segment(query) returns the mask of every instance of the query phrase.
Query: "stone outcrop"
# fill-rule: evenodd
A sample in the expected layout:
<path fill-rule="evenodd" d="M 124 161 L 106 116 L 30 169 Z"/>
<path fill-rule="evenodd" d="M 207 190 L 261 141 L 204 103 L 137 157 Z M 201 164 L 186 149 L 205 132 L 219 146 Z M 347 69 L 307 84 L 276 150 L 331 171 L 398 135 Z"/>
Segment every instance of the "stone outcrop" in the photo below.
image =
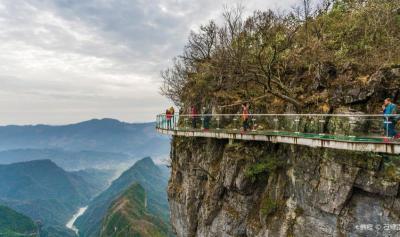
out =
<path fill-rule="evenodd" d="M 400 169 L 400 161 L 398 157 L 296 146 L 258 142 L 235 142 L 231 144 L 224 140 L 200 138 L 189 138 L 173 137 L 171 153 L 172 171 L 168 192 L 171 211 L 171 221 L 178 237 L 213 237 L 218 236 L 225 237 L 236 236 L 240 237 L 283 236 L 400 236 L 400 199 L 399 195 Z"/>

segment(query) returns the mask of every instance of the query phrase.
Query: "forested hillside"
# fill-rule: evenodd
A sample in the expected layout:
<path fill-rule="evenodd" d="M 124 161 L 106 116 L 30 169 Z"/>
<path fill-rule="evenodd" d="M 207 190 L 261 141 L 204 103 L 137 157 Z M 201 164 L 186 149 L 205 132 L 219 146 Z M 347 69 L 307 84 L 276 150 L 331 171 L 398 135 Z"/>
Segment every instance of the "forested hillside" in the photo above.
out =
<path fill-rule="evenodd" d="M 147 209 L 147 195 L 145 190 L 139 183 L 134 183 L 117 199 L 113 201 L 107 212 L 102 224 L 100 236 L 103 237 L 116 236 L 114 237 L 122 236 L 160 237 L 171 236 L 169 224 L 165 222 L 158 217 L 149 213 Z"/>
<path fill-rule="evenodd" d="M 364 112 L 373 113 L 380 111 L 381 100 L 386 97 L 398 98 L 399 82 L 393 79 L 400 76 L 400 4 L 398 0 L 320 0 L 316 8 L 305 0 L 306 4 L 284 14 L 272 11 L 257 11 L 251 16 L 244 19 L 241 7 L 224 13 L 224 23 L 219 25 L 212 21 L 208 24 L 201 27 L 199 31 L 191 34 L 184 51 L 175 61 L 175 65 L 163 72 L 164 84 L 162 88 L 163 93 L 186 111 L 191 104 L 198 107 L 209 106 L 221 113 L 238 112 L 239 106 L 219 107 L 249 101 L 253 113 L 271 113 L 298 112 L 331 113 L 340 111 L 342 106 L 348 106 Z"/>
<path fill-rule="evenodd" d="M 39 230 L 37 226 L 30 218 L 15 211 L 9 208 L 4 206 L 0 206 L 0 236 L 8 237 L 21 236 L 26 236 L 39 237 Z"/>

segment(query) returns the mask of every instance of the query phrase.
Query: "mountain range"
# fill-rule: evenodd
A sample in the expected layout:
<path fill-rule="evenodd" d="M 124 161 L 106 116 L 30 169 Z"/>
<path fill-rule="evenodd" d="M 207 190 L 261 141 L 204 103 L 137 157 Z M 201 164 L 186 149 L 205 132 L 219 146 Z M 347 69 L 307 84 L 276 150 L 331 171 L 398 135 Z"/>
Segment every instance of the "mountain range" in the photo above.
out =
<path fill-rule="evenodd" d="M 121 167 L 121 165 L 132 164 L 138 159 L 123 153 L 110 152 L 90 151 L 85 150 L 83 151 L 69 151 L 61 149 L 50 149 L 46 148 L 42 149 L 22 148 L 18 149 L 0 151 L 0 164 L 9 164 L 18 162 L 22 162 L 34 160 L 43 160 L 47 159 L 51 160 L 59 166 L 66 170 L 71 171 L 86 169 L 117 169 Z"/>
<path fill-rule="evenodd" d="M 68 151 L 94 151 L 101 152 L 122 153 L 131 156 L 139 157 L 150 156 L 154 157 L 163 156 L 169 152 L 169 138 L 158 135 L 154 128 L 156 123 L 129 123 L 123 122 L 113 119 L 94 119 L 79 123 L 59 126 L 41 125 L 36 125 L 18 126 L 14 125 L 6 126 L 0 126 L 0 151 L 19 149 L 60 149 Z"/>

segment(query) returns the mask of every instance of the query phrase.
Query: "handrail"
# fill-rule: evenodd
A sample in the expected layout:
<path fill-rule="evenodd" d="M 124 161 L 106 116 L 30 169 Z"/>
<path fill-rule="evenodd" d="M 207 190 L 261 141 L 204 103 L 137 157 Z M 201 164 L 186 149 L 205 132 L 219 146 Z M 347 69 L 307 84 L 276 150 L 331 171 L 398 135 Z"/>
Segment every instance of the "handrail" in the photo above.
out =
<path fill-rule="evenodd" d="M 397 133 L 395 130 L 396 123 L 400 119 L 400 115 L 396 114 L 385 115 L 383 114 L 356 114 L 352 113 L 332 114 L 239 114 L 203 114 L 161 114 L 157 115 L 157 120 L 156 127 L 165 130 L 188 131 L 202 131 L 206 132 L 210 130 L 221 133 L 247 133 L 258 134 L 277 133 L 284 133 L 289 136 L 302 137 L 316 136 L 323 140 L 330 140 L 334 139 L 347 140 L 360 140 L 387 143 L 387 142 L 400 144 L 400 140 L 391 138 L 397 138 Z"/>

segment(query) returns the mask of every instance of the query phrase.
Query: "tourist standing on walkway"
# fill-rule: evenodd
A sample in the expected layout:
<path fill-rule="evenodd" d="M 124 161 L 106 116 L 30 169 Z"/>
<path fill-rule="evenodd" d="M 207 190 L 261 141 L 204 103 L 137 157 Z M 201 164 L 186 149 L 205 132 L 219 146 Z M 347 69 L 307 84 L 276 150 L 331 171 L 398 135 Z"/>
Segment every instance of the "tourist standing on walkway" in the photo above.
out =
<path fill-rule="evenodd" d="M 395 127 L 397 122 L 397 118 L 394 116 L 384 116 L 384 122 L 385 136 L 396 138 L 398 137 L 397 130 L 396 132 Z M 382 107 L 383 109 L 383 114 L 386 115 L 395 115 L 397 110 L 397 106 L 394 104 L 390 98 L 386 98 Z"/>
<path fill-rule="evenodd" d="M 243 127 L 243 131 L 246 132 L 249 128 L 249 108 L 248 103 L 243 103 L 242 106 L 242 115 Z"/>
<path fill-rule="evenodd" d="M 203 128 L 205 131 L 209 130 L 210 126 L 211 114 L 211 112 L 208 106 L 207 107 L 203 107 Z"/>
<path fill-rule="evenodd" d="M 171 128 L 174 129 L 175 129 L 175 123 L 176 125 L 175 116 L 175 111 L 172 105 L 169 109 L 169 111 L 171 118 Z"/>
<path fill-rule="evenodd" d="M 195 106 L 191 106 L 189 114 L 190 114 L 190 116 L 192 124 L 192 128 L 195 129 L 197 126 L 197 112 Z"/>
<path fill-rule="evenodd" d="M 167 109 L 166 112 L 166 117 L 167 125 L 167 129 L 170 129 L 171 127 L 171 114 L 169 109 Z"/>

